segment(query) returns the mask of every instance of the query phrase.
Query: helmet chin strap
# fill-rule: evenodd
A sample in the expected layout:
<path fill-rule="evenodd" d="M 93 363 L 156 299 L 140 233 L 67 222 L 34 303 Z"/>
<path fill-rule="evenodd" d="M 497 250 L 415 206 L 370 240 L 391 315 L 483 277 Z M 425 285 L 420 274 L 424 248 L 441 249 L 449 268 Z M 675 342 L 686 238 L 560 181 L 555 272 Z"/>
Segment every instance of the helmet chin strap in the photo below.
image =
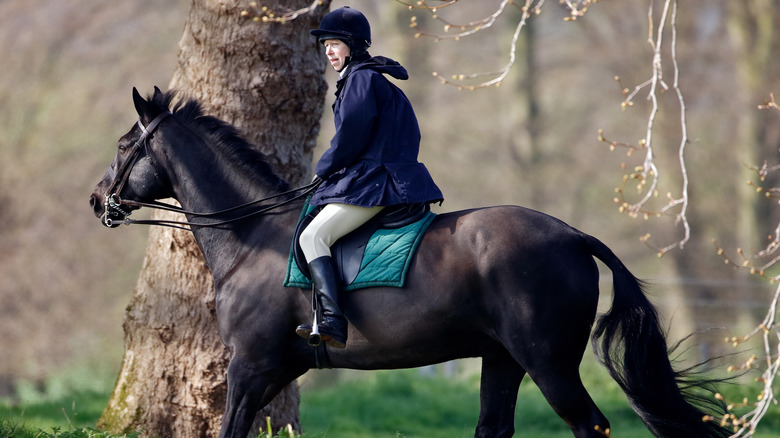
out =
<path fill-rule="evenodd" d="M 341 69 L 337 71 L 339 74 L 339 78 L 343 78 L 346 74 L 348 72 L 348 68 L 351 61 L 351 56 L 346 56 L 343 65 Z"/>
<path fill-rule="evenodd" d="M 339 74 L 340 78 L 342 78 L 348 73 L 350 65 L 353 61 L 361 61 L 369 59 L 371 56 L 367 51 L 363 51 L 354 55 L 356 56 L 349 55 L 346 57 L 342 69 L 337 71 Z"/>

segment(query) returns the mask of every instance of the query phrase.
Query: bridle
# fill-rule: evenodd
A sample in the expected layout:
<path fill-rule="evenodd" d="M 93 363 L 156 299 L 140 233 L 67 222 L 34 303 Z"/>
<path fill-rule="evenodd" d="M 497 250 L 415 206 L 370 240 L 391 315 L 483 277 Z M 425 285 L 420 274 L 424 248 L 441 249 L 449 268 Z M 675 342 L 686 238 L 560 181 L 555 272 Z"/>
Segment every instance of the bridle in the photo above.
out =
<path fill-rule="evenodd" d="M 104 213 L 101 220 L 104 226 L 111 228 L 115 225 L 115 220 L 110 217 L 112 213 L 122 216 L 122 223 L 126 225 L 137 224 L 166 226 L 190 231 L 192 227 L 218 227 L 259 215 L 264 214 L 305 197 L 311 193 L 321 184 L 321 180 L 316 179 L 309 184 L 261 199 L 253 201 L 216 212 L 203 213 L 187 211 L 177 206 L 156 201 L 148 203 L 122 199 L 119 195 L 124 187 L 134 166 L 139 159 L 142 145 L 148 146 L 148 140 L 163 119 L 171 115 L 167 110 L 157 116 L 145 127 L 140 119 L 136 122 L 143 132 L 134 144 L 127 160 L 115 174 L 112 182 L 106 192 L 104 204 Z M 128 218 L 133 211 L 122 207 L 144 207 L 170 211 L 200 218 L 215 218 L 277 198 L 298 193 L 297 195 L 268 206 L 262 206 L 255 210 L 238 217 L 205 223 L 173 220 L 133 220 Z"/>
<path fill-rule="evenodd" d="M 104 213 L 101 219 L 102 223 L 107 227 L 113 227 L 113 221 L 110 216 L 111 212 L 120 214 L 125 218 L 131 214 L 131 212 L 122 208 L 122 204 L 127 204 L 120 199 L 119 194 L 123 189 L 130 175 L 132 169 L 140 156 L 141 147 L 152 134 L 162 120 L 163 120 L 172 114 L 168 110 L 156 116 L 147 126 L 144 126 L 140 118 L 137 123 L 142 132 L 132 147 L 128 158 L 116 173 L 112 182 L 106 192 L 104 204 Z"/>

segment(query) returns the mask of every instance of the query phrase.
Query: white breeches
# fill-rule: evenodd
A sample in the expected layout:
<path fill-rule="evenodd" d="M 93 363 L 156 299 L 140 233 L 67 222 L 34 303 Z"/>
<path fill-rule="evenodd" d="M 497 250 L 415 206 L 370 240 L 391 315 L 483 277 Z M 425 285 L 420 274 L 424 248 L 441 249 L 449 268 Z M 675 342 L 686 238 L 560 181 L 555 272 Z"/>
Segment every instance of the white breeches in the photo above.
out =
<path fill-rule="evenodd" d="M 337 203 L 332 203 L 324 206 L 322 210 L 301 233 L 299 243 L 308 263 L 322 256 L 331 256 L 330 247 L 340 238 L 360 227 L 381 211 L 385 207 L 379 206 L 369 208 Z"/>

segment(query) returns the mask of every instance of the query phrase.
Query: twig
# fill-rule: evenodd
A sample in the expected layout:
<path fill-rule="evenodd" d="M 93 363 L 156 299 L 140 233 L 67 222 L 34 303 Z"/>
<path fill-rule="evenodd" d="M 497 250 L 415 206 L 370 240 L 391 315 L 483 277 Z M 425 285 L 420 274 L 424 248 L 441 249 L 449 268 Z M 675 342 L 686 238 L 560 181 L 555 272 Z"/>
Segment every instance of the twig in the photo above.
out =
<path fill-rule="evenodd" d="M 270 22 L 285 23 L 294 20 L 300 16 L 313 12 L 318 8 L 324 6 L 326 2 L 322 0 L 315 0 L 307 7 L 282 13 L 276 12 L 265 6 L 261 6 L 256 2 L 249 3 L 249 7 L 241 12 L 241 16 L 251 18 L 255 21 Z"/>
<path fill-rule="evenodd" d="M 772 283 L 778 283 L 763 321 L 746 335 L 740 338 L 735 337 L 726 340 L 735 347 L 760 335 L 763 345 L 765 368 L 756 381 L 763 384 L 751 410 L 738 417 L 733 411 L 734 407 L 749 406 L 747 398 L 739 405 L 729 405 L 729 413 L 721 420 L 721 424 L 733 426 L 734 432 L 731 438 L 752 436 L 770 408 L 779 403 L 774 387 L 780 368 L 780 325 L 777 320 L 778 304 L 780 300 L 780 275 L 770 275 L 767 271 L 780 265 L 780 255 L 775 255 L 780 245 L 780 224 L 774 229 L 774 236 L 764 249 L 751 256 L 746 256 L 741 248 L 736 249 L 742 262 L 738 263 L 727 256 L 724 250 L 715 243 L 717 253 L 723 257 L 725 263 L 733 266 L 737 269 L 746 270 L 751 274 L 767 280 Z M 770 166 L 765 162 L 762 167 L 752 166 L 759 176 L 762 182 L 768 174 L 780 170 L 780 166 Z M 758 368 L 755 355 L 744 364 L 729 367 L 729 371 Z M 769 101 L 757 107 L 761 109 L 774 109 L 780 111 L 780 107 L 775 102 L 774 97 L 771 93 Z M 771 257 L 768 262 L 759 263 L 758 261 Z M 770 193 L 772 189 L 756 190 Z"/>
<path fill-rule="evenodd" d="M 434 72 L 433 74 L 442 84 L 454 86 L 462 90 L 473 90 L 493 86 L 500 86 L 511 71 L 516 60 L 516 54 L 519 37 L 529 18 L 540 13 L 545 0 L 525 0 L 521 7 L 516 0 L 503 0 L 494 12 L 481 19 L 462 24 L 453 23 L 443 18 L 438 14 L 438 10 L 455 4 L 457 0 L 442 1 L 440 5 L 431 5 L 429 0 L 419 0 L 413 3 L 403 0 L 394 0 L 408 8 L 424 10 L 430 13 L 433 19 L 443 23 L 443 33 L 434 33 L 426 31 L 418 31 L 414 36 L 433 38 L 437 41 L 444 40 L 459 40 L 476 34 L 493 26 L 498 18 L 506 13 L 507 7 L 512 6 L 519 7 L 522 12 L 512 37 L 507 62 L 501 69 L 495 71 L 478 73 L 445 75 Z M 561 1 L 569 10 L 571 15 L 564 20 L 571 21 L 584 15 L 590 5 L 598 0 L 563 0 Z M 410 27 L 418 27 L 417 16 L 410 18 Z M 474 85 L 470 82 L 476 80 L 482 80 Z"/>
<path fill-rule="evenodd" d="M 676 224 L 682 227 L 682 234 L 679 239 L 661 248 L 650 244 L 650 235 L 646 234 L 639 239 L 658 253 L 659 257 L 676 248 L 683 249 L 690 238 L 690 225 L 687 218 L 687 211 L 689 203 L 688 189 L 689 183 L 684 151 L 689 142 L 686 113 L 686 103 L 679 82 L 680 71 L 677 59 L 677 0 L 665 0 L 663 10 L 656 29 L 653 19 L 653 3 L 648 10 L 648 43 L 653 50 L 651 77 L 630 91 L 621 84 L 619 76 L 614 79 L 620 84 L 624 98 L 620 105 L 624 109 L 634 106 L 634 98 L 643 90 L 648 89 L 647 99 L 651 104 L 646 126 L 645 136 L 635 147 L 621 142 L 607 140 L 603 130 L 599 130 L 599 140 L 609 144 L 611 151 L 620 146 L 627 148 L 629 157 L 635 151 L 643 151 L 645 155 L 642 165 L 636 166 L 631 174 L 625 174 L 621 184 L 616 190 L 615 202 L 621 205 L 619 211 L 633 217 L 641 216 L 647 219 L 654 217 L 673 216 Z M 680 196 L 676 197 L 667 192 L 668 203 L 660 209 L 650 209 L 649 205 L 653 198 L 657 198 L 661 176 L 660 171 L 655 162 L 656 148 L 654 137 L 656 117 L 660 110 L 659 94 L 670 89 L 663 76 L 663 46 L 668 22 L 671 29 L 671 61 L 674 73 L 672 88 L 675 92 L 680 110 L 680 139 L 677 152 L 682 181 Z M 625 196 L 625 186 L 628 181 L 637 181 L 637 194 L 641 196 L 638 201 L 630 203 Z"/>

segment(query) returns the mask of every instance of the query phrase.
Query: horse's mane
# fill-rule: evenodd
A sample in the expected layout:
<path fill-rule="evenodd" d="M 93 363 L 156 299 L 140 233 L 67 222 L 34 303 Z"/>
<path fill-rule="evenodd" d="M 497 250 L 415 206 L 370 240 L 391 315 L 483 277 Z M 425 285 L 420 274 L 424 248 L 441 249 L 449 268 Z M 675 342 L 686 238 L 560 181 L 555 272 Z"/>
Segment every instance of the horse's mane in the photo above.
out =
<path fill-rule="evenodd" d="M 249 172 L 256 173 L 270 184 L 272 189 L 280 192 L 289 190 L 289 184 L 275 173 L 268 162 L 267 156 L 259 151 L 257 147 L 245 139 L 240 131 L 234 126 L 216 117 L 205 114 L 202 104 L 196 99 L 182 95 L 178 90 L 169 90 L 162 93 L 157 93 L 148 100 L 164 111 L 169 110 L 178 121 L 183 123 L 216 148 L 232 159 L 230 160 Z M 174 108 L 170 107 L 175 98 Z"/>

